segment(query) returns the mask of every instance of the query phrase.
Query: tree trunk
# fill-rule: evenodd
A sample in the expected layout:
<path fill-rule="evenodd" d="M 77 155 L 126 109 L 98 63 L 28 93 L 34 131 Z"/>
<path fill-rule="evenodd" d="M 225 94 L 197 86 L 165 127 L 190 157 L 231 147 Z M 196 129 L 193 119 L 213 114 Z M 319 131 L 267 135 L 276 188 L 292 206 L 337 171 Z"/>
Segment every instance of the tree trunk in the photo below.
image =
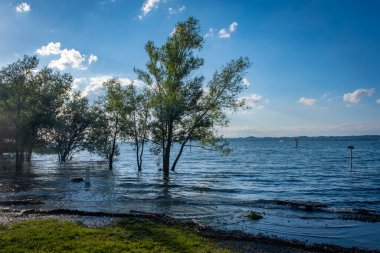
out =
<path fill-rule="evenodd" d="M 21 167 L 20 153 L 18 149 L 17 149 L 15 153 L 16 163 L 16 169 L 20 169 L 22 166 Z"/>
<path fill-rule="evenodd" d="M 165 151 L 163 155 L 163 170 L 164 176 L 169 176 L 170 162 L 170 148 L 168 145 L 165 149 Z"/>
<path fill-rule="evenodd" d="M 170 156 L 172 143 L 173 131 L 173 126 L 174 122 L 171 121 L 169 124 L 168 133 L 166 144 L 166 146 L 164 150 L 163 159 L 163 167 L 164 177 L 168 177 L 169 176 L 170 166 Z"/>
<path fill-rule="evenodd" d="M 29 146 L 28 151 L 26 157 L 26 161 L 29 162 L 31 162 L 32 154 L 32 148 L 30 147 Z"/>
<path fill-rule="evenodd" d="M 183 150 L 187 142 L 187 140 L 185 140 L 182 144 L 175 160 L 173 163 L 172 167 L 171 168 L 172 171 L 174 171 L 176 166 L 178 162 L 180 157 L 181 157 Z"/>
<path fill-rule="evenodd" d="M 109 170 L 111 171 L 113 168 L 113 162 L 116 146 L 116 142 L 118 130 L 118 117 L 116 117 L 115 127 L 115 131 L 114 133 L 112 146 L 111 153 L 109 159 Z"/>
<path fill-rule="evenodd" d="M 113 168 L 113 161 L 116 145 L 116 135 L 115 133 L 113 140 L 112 147 L 109 159 L 109 170 L 111 171 Z"/>

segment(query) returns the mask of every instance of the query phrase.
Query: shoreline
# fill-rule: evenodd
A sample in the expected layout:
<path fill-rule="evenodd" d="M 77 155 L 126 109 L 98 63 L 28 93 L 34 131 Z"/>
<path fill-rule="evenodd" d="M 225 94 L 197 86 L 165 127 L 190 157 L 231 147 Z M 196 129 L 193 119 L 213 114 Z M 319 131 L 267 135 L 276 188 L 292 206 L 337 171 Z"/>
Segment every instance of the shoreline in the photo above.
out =
<path fill-rule="evenodd" d="M 252 234 L 237 230 L 223 230 L 214 228 L 200 224 L 194 220 L 192 221 L 182 221 L 163 214 L 134 211 L 132 210 L 128 213 L 112 213 L 84 211 L 69 209 L 38 210 L 32 209 L 24 210 L 4 208 L 0 210 L 0 225 L 9 225 L 14 223 L 34 220 L 39 219 L 54 219 L 64 221 L 70 221 L 79 222 L 89 227 L 102 227 L 107 226 L 124 219 L 141 220 L 147 220 L 159 224 L 170 226 L 177 226 L 189 228 L 202 237 L 213 240 L 222 245 L 230 248 L 235 252 L 252 252 L 246 249 L 247 247 L 252 250 L 262 250 L 259 252 L 332 252 L 352 253 L 367 252 L 380 252 L 379 250 L 372 250 L 356 248 L 347 248 L 330 244 L 312 244 L 296 240 L 288 240 L 274 236 L 270 236 L 259 234 Z"/>

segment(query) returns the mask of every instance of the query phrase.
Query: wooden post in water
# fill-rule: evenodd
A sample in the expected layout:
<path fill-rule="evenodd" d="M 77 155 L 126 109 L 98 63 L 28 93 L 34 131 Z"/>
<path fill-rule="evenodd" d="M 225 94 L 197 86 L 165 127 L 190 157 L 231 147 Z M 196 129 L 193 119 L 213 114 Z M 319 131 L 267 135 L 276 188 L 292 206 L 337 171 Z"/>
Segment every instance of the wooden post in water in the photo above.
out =
<path fill-rule="evenodd" d="M 299 139 L 297 138 L 293 141 L 295 141 L 295 148 L 298 148 L 298 143 Z"/>
<path fill-rule="evenodd" d="M 349 145 L 348 148 L 350 151 L 350 171 L 352 171 L 352 166 L 353 168 L 352 164 L 353 166 L 352 160 L 353 162 L 353 152 L 354 146 L 353 145 Z"/>

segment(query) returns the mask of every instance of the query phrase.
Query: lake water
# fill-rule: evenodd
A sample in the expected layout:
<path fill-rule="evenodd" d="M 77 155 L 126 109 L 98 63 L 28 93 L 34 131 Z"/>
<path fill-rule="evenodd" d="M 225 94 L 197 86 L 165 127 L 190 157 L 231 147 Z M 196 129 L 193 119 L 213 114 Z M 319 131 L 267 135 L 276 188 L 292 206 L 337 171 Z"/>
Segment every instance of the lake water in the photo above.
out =
<path fill-rule="evenodd" d="M 168 182 L 164 182 L 153 157 L 147 151 L 143 166 L 143 172 L 138 175 L 132 149 L 127 143 L 122 146 L 121 153 L 113 171 L 108 171 L 107 164 L 97 157 L 84 152 L 76 155 L 70 163 L 63 165 L 58 164 L 56 156 L 50 155 L 43 156 L 35 155 L 30 165 L 19 171 L 4 163 L 0 169 L 0 202 L 29 199 L 41 201 L 43 204 L 21 207 L 16 208 L 40 208 L 45 209 L 60 208 L 125 213 L 131 210 L 163 213 L 180 219 L 189 220 L 194 219 L 201 223 L 224 229 L 237 229 L 252 233 L 260 233 L 311 242 L 336 244 L 343 246 L 380 249 L 380 223 L 341 219 L 344 213 L 352 213 L 363 208 L 373 215 L 380 215 L 380 142 L 360 141 L 356 142 L 336 141 L 307 141 L 299 143 L 299 148 L 295 148 L 293 142 L 232 140 L 230 144 L 233 151 L 229 156 L 222 157 L 215 153 L 194 147 L 186 150 L 177 167 L 177 171 L 172 173 Z M 319 202 L 325 206 L 313 212 L 309 212 L 286 205 L 279 205 L 279 201 L 306 201 Z M 251 210 L 264 213 L 264 218 L 258 221 L 249 220 L 245 215 Z M 353 171 L 350 171 L 348 145 L 354 145 Z M 87 177 L 90 184 L 70 182 L 73 177 Z"/>

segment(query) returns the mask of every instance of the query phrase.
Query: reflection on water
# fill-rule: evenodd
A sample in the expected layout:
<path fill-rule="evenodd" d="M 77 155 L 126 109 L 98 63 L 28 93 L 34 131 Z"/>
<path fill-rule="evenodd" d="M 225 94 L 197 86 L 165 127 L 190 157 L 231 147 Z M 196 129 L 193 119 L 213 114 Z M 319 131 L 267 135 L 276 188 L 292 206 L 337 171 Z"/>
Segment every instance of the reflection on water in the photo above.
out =
<path fill-rule="evenodd" d="M 59 165 L 55 156 L 34 156 L 33 160 L 22 169 L 16 170 L 4 160 L 0 169 L 0 202 L 20 200 L 30 200 L 32 205 L 24 208 L 68 208 L 92 211 L 127 212 L 131 210 L 163 213 L 182 219 L 193 219 L 219 228 L 240 229 L 250 232 L 272 234 L 288 238 L 343 245 L 373 248 L 380 248 L 380 224 L 338 219 L 340 214 L 331 211 L 366 209 L 380 213 L 380 142 L 300 142 L 298 150 L 294 148 L 294 143 L 231 141 L 233 152 L 229 157 L 221 157 L 214 153 L 193 148 L 191 152 L 187 150 L 181 159 L 177 171 L 172 173 L 169 180 L 163 180 L 161 171 L 156 167 L 154 158 L 147 153 L 142 174 L 138 173 L 130 146 L 125 144 L 113 171 L 109 171 L 107 163 L 87 153 L 80 153 L 69 164 Z M 277 205 L 275 200 L 290 200 L 319 202 L 327 205 L 327 211 L 307 212 Z M 245 213 L 250 210 L 265 212 L 264 219 L 256 222 L 245 219 Z M 354 145 L 354 170 L 350 173 L 347 147 L 350 143 Z M 83 182 L 73 182 L 73 178 L 83 178 Z"/>

